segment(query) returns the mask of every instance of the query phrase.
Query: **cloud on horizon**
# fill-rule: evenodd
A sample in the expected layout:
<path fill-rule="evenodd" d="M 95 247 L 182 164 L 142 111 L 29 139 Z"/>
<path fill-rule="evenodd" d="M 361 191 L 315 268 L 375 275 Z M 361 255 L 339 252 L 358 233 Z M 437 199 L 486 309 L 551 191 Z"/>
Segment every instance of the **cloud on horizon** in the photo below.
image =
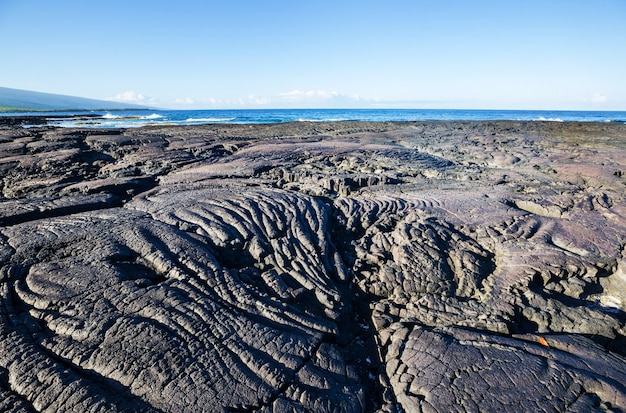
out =
<path fill-rule="evenodd" d="M 271 100 L 267 98 L 257 96 L 251 93 L 248 97 L 248 102 L 258 105 L 267 105 L 271 103 Z"/>
<path fill-rule="evenodd" d="M 306 91 L 302 91 L 298 89 L 295 89 L 290 91 L 281 93 L 278 94 L 278 97 L 288 101 L 295 101 L 318 100 L 326 100 L 334 98 L 340 95 L 335 91 L 312 90 Z"/>
<path fill-rule="evenodd" d="M 358 95 L 348 95 L 342 94 L 336 91 L 316 90 L 308 90 L 294 89 L 290 91 L 279 93 L 270 97 L 256 95 L 251 93 L 246 96 L 234 97 L 234 98 L 206 97 L 199 98 L 187 97 L 177 98 L 170 102 L 171 106 L 183 108 L 196 108 L 205 109 L 214 108 L 218 109 L 225 108 L 274 108 L 287 107 L 291 108 L 334 107 L 371 107 L 381 103 L 380 99 L 365 98 Z M 140 100 L 144 95 L 133 96 L 129 94 L 129 98 L 135 97 Z M 119 96 L 123 98 L 127 96 Z"/>
<path fill-rule="evenodd" d="M 196 103 L 194 99 L 189 97 L 185 97 L 187 98 L 179 98 L 175 99 L 174 104 L 179 105 L 193 105 Z"/>
<path fill-rule="evenodd" d="M 126 103 L 139 104 L 137 105 L 156 104 L 156 99 L 152 97 L 145 95 L 141 93 L 137 93 L 133 91 L 128 91 L 119 93 L 113 97 L 104 98 L 106 100 Z"/>
<path fill-rule="evenodd" d="M 603 103 L 607 102 L 608 99 L 606 95 L 599 92 L 596 92 L 591 99 L 591 102 L 596 103 Z"/>
<path fill-rule="evenodd" d="M 292 106 L 299 105 L 303 106 L 342 107 L 369 106 L 380 102 L 380 99 L 374 98 L 363 97 L 356 94 L 350 95 L 343 94 L 336 91 L 316 90 L 306 90 L 294 89 L 290 91 L 277 94 L 277 102 Z"/>

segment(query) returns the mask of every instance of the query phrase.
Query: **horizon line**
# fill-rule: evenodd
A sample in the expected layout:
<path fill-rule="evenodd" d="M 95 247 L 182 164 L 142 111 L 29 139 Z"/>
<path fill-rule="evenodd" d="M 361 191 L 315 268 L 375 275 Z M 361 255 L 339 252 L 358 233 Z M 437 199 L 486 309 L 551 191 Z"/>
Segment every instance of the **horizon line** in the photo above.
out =
<path fill-rule="evenodd" d="M 112 111 L 116 112 L 123 111 L 250 111 L 279 110 L 283 111 L 292 110 L 298 111 L 311 110 L 319 110 L 330 111 L 332 110 L 365 111 L 388 110 L 393 111 L 409 111 L 413 110 L 418 111 L 489 111 L 512 112 L 529 112 L 538 111 L 561 112 L 626 112 L 626 110 L 612 109 L 554 109 L 540 108 L 536 109 L 486 108 L 422 108 L 400 107 L 379 107 L 375 108 L 369 107 L 365 108 L 353 107 L 275 107 L 261 108 L 257 107 L 251 108 L 230 108 L 226 107 L 218 108 L 196 108 L 182 109 L 158 107 L 139 107 L 117 108 L 99 108 L 95 109 L 75 108 L 46 109 L 44 108 L 15 108 L 15 110 L 1 110 L 2 106 L 0 106 L 0 115 L 4 115 L 14 113 L 43 113 L 72 112 L 76 111 L 85 112 Z"/>

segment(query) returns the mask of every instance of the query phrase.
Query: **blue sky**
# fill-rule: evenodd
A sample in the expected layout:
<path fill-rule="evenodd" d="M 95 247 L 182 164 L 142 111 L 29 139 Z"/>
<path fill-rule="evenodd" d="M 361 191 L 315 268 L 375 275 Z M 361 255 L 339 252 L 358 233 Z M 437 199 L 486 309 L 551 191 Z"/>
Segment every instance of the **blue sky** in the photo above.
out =
<path fill-rule="evenodd" d="M 496 0 L 274 1 L 110 0 L 106 1 L 66 0 L 0 0 L 0 38 L 2 42 L 0 65 L 0 86 L 102 99 L 111 99 L 168 108 L 272 108 L 345 107 L 626 110 L 626 0 L 535 0 L 516 1 Z"/>

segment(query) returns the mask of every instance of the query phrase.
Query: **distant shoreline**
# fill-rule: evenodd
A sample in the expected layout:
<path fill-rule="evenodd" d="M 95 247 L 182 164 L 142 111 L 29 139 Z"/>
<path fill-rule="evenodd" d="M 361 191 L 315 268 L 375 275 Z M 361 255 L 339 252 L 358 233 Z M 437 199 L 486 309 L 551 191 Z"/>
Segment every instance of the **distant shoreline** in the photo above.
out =
<path fill-rule="evenodd" d="M 35 115 L 17 115 L 3 116 L 0 112 L 0 126 L 21 126 L 25 125 L 38 126 L 47 126 L 50 118 L 49 116 Z M 65 115 L 61 115 L 58 117 L 62 119 L 85 118 L 85 119 L 92 118 L 97 118 L 101 116 L 97 114 L 89 115 L 91 114 L 84 114 L 79 116 Z"/>
<path fill-rule="evenodd" d="M 137 111 L 157 111 L 163 109 L 157 109 L 147 108 L 143 109 L 129 108 L 116 108 L 112 109 L 108 108 L 98 109 L 44 109 L 38 108 L 4 107 L 0 106 L 0 116 L 11 116 L 14 114 L 22 114 L 31 113 L 35 114 L 46 113 L 84 112 L 107 112 L 126 111 L 130 110 Z"/>

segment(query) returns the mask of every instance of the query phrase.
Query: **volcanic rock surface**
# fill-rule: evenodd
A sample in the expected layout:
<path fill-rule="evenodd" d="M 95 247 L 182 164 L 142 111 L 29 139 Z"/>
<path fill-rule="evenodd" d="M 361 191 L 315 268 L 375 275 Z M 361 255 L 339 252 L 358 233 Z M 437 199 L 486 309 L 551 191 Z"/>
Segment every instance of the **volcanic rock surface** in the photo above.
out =
<path fill-rule="evenodd" d="M 0 127 L 0 411 L 19 412 L 122 411 L 275 412 L 626 411 L 626 124 L 503 122 L 314 123 L 158 127 L 118 130 Z"/>

